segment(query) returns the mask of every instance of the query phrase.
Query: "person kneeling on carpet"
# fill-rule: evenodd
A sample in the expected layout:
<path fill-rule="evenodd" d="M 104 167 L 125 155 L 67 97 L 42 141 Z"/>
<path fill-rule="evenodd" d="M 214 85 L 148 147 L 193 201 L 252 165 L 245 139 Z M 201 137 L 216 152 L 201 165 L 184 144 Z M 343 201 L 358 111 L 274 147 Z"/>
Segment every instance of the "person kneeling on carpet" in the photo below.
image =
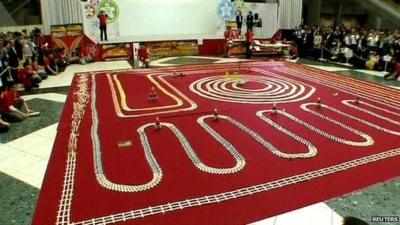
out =
<path fill-rule="evenodd" d="M 2 119 L 3 117 L 6 121 L 15 122 L 20 122 L 31 116 L 37 116 L 41 113 L 37 112 L 34 112 L 30 110 L 27 104 L 20 96 L 18 92 L 17 85 L 18 84 L 14 84 L 3 92 L 2 92 L 0 100 L 0 111 L 2 115 Z"/>
<path fill-rule="evenodd" d="M 393 56 L 391 63 L 392 64 L 392 68 L 387 75 L 384 76 L 384 79 L 387 80 L 398 80 L 400 76 L 400 62 L 399 58 L 396 62 L 396 60 Z"/>
<path fill-rule="evenodd" d="M 0 99 L 0 133 L 3 133 L 8 131 L 10 127 L 10 124 L 9 123 L 4 121 L 1 116 L 6 110 L 3 103 L 3 95 L 4 91 L 3 87 L 0 87 L 1 88 Z"/>
<path fill-rule="evenodd" d="M 146 68 L 148 68 L 150 63 L 150 54 L 149 50 L 146 45 L 145 43 L 141 43 L 138 52 L 140 62 L 142 62 L 143 66 Z"/>

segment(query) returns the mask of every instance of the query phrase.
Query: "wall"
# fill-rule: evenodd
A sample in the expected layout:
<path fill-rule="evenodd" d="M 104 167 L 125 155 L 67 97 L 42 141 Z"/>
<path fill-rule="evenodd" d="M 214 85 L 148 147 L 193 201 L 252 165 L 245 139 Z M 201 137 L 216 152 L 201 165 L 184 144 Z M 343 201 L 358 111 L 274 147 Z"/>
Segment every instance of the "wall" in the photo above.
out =
<path fill-rule="evenodd" d="M 16 25 L 16 23 L 12 17 L 9 14 L 7 10 L 4 6 L 2 2 L 0 2 L 0 26 L 12 26 Z"/>
<path fill-rule="evenodd" d="M 270 38 L 279 30 L 278 19 L 278 4 L 271 3 L 267 4 L 257 3 L 255 4 L 245 3 L 244 8 L 242 11 L 244 17 L 244 19 L 250 10 L 254 13 L 252 14 L 258 13 L 259 17 L 262 21 L 262 23 L 263 27 L 260 28 L 256 27 L 253 29 L 256 37 L 259 38 Z M 246 26 L 244 23 L 242 30 L 244 28 L 245 30 Z"/>
<path fill-rule="evenodd" d="M 109 39 L 116 42 L 136 42 L 152 40 L 155 41 L 162 40 L 210 39 L 223 38 L 223 34 L 225 30 L 225 22 L 218 15 L 218 6 L 224 0 L 124 0 L 115 0 L 119 7 L 119 16 L 117 21 L 109 25 Z M 256 28 L 255 36 L 266 38 L 270 37 L 278 30 L 277 15 L 277 4 L 263 4 L 259 3 L 255 4 L 246 3 L 243 10 L 244 17 L 249 10 L 259 14 L 263 21 L 263 28 Z M 89 18 L 85 17 L 85 33 L 95 41 L 99 41 L 99 31 L 96 17 Z M 82 8 L 87 7 L 88 2 L 82 2 Z"/>
<path fill-rule="evenodd" d="M 294 29 L 294 28 L 302 23 L 303 15 L 302 16 L 303 8 L 303 0 L 280 0 L 279 3 L 279 16 L 278 14 L 279 20 L 279 27 L 282 29 Z"/>
<path fill-rule="evenodd" d="M 362 7 L 356 1 L 352 0 L 332 0 L 328 1 L 320 0 L 304 0 L 305 23 L 311 25 L 331 25 L 344 23 L 354 25 L 358 25 L 364 21 L 357 21 L 357 18 L 365 17 L 367 15 L 367 11 Z"/>
<path fill-rule="evenodd" d="M 82 2 L 79 0 L 41 0 L 42 17 L 44 29 L 44 34 L 50 35 L 50 31 L 51 25 L 62 25 L 74 23 L 83 23 L 84 19 L 82 6 Z"/>
<path fill-rule="evenodd" d="M 324 0 L 304 0 L 304 6 L 303 8 L 306 16 L 305 19 L 307 24 L 314 25 L 332 26 L 335 24 L 340 24 L 342 23 L 350 27 L 363 26 L 372 27 L 380 29 L 392 29 L 397 28 L 398 25 L 389 20 L 382 17 L 382 9 L 374 8 L 371 12 L 366 7 L 367 1 L 359 0 L 332 0 L 328 1 Z M 321 16 L 317 15 L 319 10 Z"/>
<path fill-rule="evenodd" d="M 179 35 L 202 36 L 216 36 L 220 30 L 219 24 L 219 20 L 217 16 L 217 8 L 218 0 L 161 0 L 119 0 L 119 4 L 121 12 L 119 21 L 120 27 L 120 31 L 123 36 L 139 36 L 148 35 L 152 36 L 163 35 L 170 36 Z"/>

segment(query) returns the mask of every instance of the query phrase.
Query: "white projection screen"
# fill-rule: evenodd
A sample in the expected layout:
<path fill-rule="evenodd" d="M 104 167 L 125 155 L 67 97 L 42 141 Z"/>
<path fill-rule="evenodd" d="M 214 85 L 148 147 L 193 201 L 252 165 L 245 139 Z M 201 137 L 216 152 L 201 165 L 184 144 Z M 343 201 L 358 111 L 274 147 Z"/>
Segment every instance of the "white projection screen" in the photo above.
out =
<path fill-rule="evenodd" d="M 219 0 L 118 0 L 120 8 L 120 12 L 119 23 L 121 36 L 143 37 L 139 39 L 160 39 L 198 37 L 219 37 L 219 31 L 223 25 L 217 15 L 217 7 Z"/>

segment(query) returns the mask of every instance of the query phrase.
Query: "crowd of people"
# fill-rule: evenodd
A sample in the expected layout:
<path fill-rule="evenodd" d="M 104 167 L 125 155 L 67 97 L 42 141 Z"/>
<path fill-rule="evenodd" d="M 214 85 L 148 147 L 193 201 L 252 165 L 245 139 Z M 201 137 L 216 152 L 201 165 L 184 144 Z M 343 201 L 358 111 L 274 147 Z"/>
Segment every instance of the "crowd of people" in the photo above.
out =
<path fill-rule="evenodd" d="M 0 34 L 0 67 L 1 81 L 0 85 L 4 88 L 11 86 L 14 84 L 22 84 L 26 91 L 38 87 L 41 80 L 46 79 L 48 75 L 56 75 L 64 70 L 68 64 L 68 50 L 64 48 L 60 49 L 50 49 L 48 44 L 44 38 L 42 32 L 38 29 L 33 31 L 28 35 L 26 31 L 13 33 L 9 32 L 6 34 Z"/>
<path fill-rule="evenodd" d="M 7 122 L 19 122 L 29 117 L 38 115 L 38 112 L 33 112 L 27 105 L 19 95 L 18 90 L 20 87 L 27 91 L 38 88 L 41 81 L 46 79 L 50 75 L 56 75 L 63 71 L 69 63 L 68 60 L 68 53 L 66 49 L 49 49 L 48 43 L 46 43 L 42 33 L 39 29 L 35 29 L 29 35 L 26 30 L 20 32 L 0 34 L 0 88 L 1 92 L 0 99 L 0 132 L 8 131 L 10 124 Z"/>
<path fill-rule="evenodd" d="M 298 53 L 300 57 L 311 57 L 316 59 L 321 58 L 337 62 L 350 63 L 356 68 L 366 68 L 379 71 L 387 71 L 396 76 L 389 76 L 386 78 L 397 79 L 399 76 L 397 72 L 400 56 L 400 31 L 381 30 L 361 28 L 355 28 L 349 29 L 343 25 L 335 27 L 327 27 L 309 26 L 305 25 L 296 27 L 294 34 L 294 40 Z"/>

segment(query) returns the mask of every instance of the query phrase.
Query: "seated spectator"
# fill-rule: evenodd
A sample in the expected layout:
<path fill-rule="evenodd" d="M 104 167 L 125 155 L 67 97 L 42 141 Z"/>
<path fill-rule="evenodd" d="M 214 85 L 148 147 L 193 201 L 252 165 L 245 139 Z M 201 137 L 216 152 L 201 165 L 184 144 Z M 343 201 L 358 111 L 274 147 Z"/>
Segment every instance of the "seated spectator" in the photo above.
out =
<path fill-rule="evenodd" d="M 15 122 L 20 122 L 24 120 L 29 117 L 30 114 L 34 115 L 37 114 L 30 110 L 28 106 L 25 101 L 21 98 L 18 92 L 16 83 L 9 88 L 5 90 L 2 94 L 0 105 L 1 112 L 2 116 L 6 121 Z"/>
<path fill-rule="evenodd" d="M 379 60 L 379 54 L 378 56 L 376 52 L 371 52 L 371 54 L 368 61 L 367 61 L 365 65 L 367 69 L 373 70 L 377 69 Z"/>
<path fill-rule="evenodd" d="M 384 78 L 386 80 L 398 80 L 400 76 L 400 60 L 395 61 L 397 60 L 394 58 L 392 58 L 392 70 L 391 68 L 389 74 L 385 75 Z"/>
<path fill-rule="evenodd" d="M 39 75 L 34 72 L 31 65 L 30 66 L 29 62 L 25 62 L 22 69 L 20 71 L 20 79 L 24 82 L 22 82 L 26 91 L 28 91 L 32 89 L 33 87 L 38 88 L 39 86 L 38 84 L 40 83 L 42 79 L 39 76 Z"/>
<path fill-rule="evenodd" d="M 18 80 L 23 84 L 25 80 L 27 71 L 26 71 L 24 67 L 23 67 L 19 69 L 18 72 Z"/>
<path fill-rule="evenodd" d="M 46 78 L 48 77 L 47 73 L 40 69 L 39 64 L 38 57 L 34 56 L 33 56 L 31 60 L 32 69 L 35 73 L 39 75 L 42 80 L 48 79 Z"/>
<path fill-rule="evenodd" d="M 140 46 L 138 53 L 139 57 L 139 59 L 143 64 L 145 68 L 148 68 L 150 63 L 150 54 L 149 50 L 146 45 L 147 44 L 141 43 Z"/>
<path fill-rule="evenodd" d="M 64 72 L 66 68 L 69 63 L 68 58 L 68 50 L 66 48 L 62 48 L 58 50 L 56 60 L 57 65 L 59 73 L 60 72 Z"/>
<path fill-rule="evenodd" d="M 91 56 L 89 49 L 89 47 L 85 47 L 81 49 L 79 49 L 79 60 L 82 65 L 89 63 L 90 63 L 94 62 L 93 58 Z"/>
<path fill-rule="evenodd" d="M 51 51 L 46 58 L 45 61 L 44 66 L 45 72 L 46 70 L 47 75 L 57 75 L 59 73 L 58 70 L 57 64 L 53 53 Z"/>
<path fill-rule="evenodd" d="M 8 131 L 10 127 L 10 125 L 9 123 L 4 121 L 1 116 L 6 110 L 5 105 L 3 99 L 4 87 L 1 87 L 0 90 L 1 91 L 0 96 L 0 133 L 3 133 Z"/>

